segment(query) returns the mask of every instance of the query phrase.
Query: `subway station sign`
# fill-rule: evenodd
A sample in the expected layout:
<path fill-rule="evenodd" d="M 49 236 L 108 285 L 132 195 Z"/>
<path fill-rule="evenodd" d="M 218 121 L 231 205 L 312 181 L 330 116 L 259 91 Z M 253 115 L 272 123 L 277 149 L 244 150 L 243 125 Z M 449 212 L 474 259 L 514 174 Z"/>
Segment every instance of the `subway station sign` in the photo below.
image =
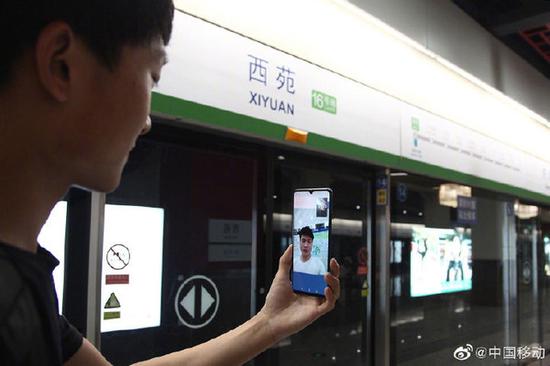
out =
<path fill-rule="evenodd" d="M 449 120 L 420 109 L 386 94 L 273 48 L 194 17 L 176 11 L 172 40 L 168 49 L 170 62 L 165 67 L 157 93 L 202 105 L 255 118 L 258 125 L 265 121 L 298 129 L 399 157 L 450 170 L 550 196 L 550 162 L 541 159 Z"/>

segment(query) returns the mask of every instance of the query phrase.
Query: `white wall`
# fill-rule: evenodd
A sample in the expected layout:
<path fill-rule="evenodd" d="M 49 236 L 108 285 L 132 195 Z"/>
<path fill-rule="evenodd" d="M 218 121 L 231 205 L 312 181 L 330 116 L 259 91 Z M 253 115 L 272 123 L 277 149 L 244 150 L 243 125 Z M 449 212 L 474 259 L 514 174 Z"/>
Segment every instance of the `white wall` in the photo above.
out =
<path fill-rule="evenodd" d="M 483 28 L 449 0 L 351 0 L 349 1 L 444 58 L 524 105 L 550 121 L 550 81 Z"/>

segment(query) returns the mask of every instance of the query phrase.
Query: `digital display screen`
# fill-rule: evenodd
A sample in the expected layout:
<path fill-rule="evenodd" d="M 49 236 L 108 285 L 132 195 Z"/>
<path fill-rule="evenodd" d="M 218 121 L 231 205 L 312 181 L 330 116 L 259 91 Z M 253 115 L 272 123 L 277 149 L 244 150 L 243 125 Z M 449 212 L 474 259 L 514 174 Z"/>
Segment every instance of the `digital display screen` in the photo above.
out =
<path fill-rule="evenodd" d="M 329 249 L 330 219 L 331 215 L 330 208 L 330 191 L 325 190 L 317 191 L 298 191 L 294 192 L 293 224 L 292 233 L 294 246 L 293 259 L 293 277 L 292 284 L 295 291 L 324 296 L 324 289 L 326 285 L 324 278 L 328 265 Z"/>
<path fill-rule="evenodd" d="M 59 201 L 54 207 L 51 212 L 38 237 L 38 242 L 41 246 L 49 251 L 59 260 L 60 264 L 54 269 L 53 274 L 54 282 L 56 290 L 59 307 L 61 313 L 63 301 L 64 281 L 65 247 L 65 239 L 67 215 L 67 201 Z"/>
<path fill-rule="evenodd" d="M 101 332 L 135 329 L 160 326 L 162 272 L 164 210 L 160 208 L 137 206 L 106 204 L 105 210 L 101 298 L 102 303 Z"/>
<path fill-rule="evenodd" d="M 472 290 L 472 250 L 471 229 L 463 228 L 445 229 L 422 227 L 414 227 L 412 235 L 410 269 L 411 287 L 411 297 L 415 297 L 454 292 Z"/>

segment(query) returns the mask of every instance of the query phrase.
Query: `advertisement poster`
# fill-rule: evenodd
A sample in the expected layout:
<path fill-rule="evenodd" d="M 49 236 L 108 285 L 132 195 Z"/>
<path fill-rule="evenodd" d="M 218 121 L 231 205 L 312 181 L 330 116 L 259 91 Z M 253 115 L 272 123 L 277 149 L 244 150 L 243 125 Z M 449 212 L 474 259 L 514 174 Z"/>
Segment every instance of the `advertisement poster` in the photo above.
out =
<path fill-rule="evenodd" d="M 411 297 L 416 297 L 471 290 L 472 286 L 472 250 L 471 229 L 460 228 L 448 229 L 421 227 L 414 227 L 411 248 Z"/>

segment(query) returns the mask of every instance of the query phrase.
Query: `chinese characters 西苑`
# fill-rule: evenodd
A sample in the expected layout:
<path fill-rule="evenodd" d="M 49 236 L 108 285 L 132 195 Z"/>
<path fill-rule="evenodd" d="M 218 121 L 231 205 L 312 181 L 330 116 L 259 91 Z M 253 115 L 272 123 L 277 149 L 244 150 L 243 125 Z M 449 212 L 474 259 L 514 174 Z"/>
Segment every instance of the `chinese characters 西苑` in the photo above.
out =
<path fill-rule="evenodd" d="M 253 55 L 248 54 L 250 59 L 249 64 L 249 81 L 255 81 L 263 84 L 267 86 L 268 82 L 268 67 L 269 61 Z M 277 89 L 279 90 L 283 89 L 290 94 L 295 94 L 295 81 L 294 77 L 295 73 L 288 66 L 282 65 L 284 66 L 277 66 L 277 76 L 275 80 L 277 84 Z"/>

